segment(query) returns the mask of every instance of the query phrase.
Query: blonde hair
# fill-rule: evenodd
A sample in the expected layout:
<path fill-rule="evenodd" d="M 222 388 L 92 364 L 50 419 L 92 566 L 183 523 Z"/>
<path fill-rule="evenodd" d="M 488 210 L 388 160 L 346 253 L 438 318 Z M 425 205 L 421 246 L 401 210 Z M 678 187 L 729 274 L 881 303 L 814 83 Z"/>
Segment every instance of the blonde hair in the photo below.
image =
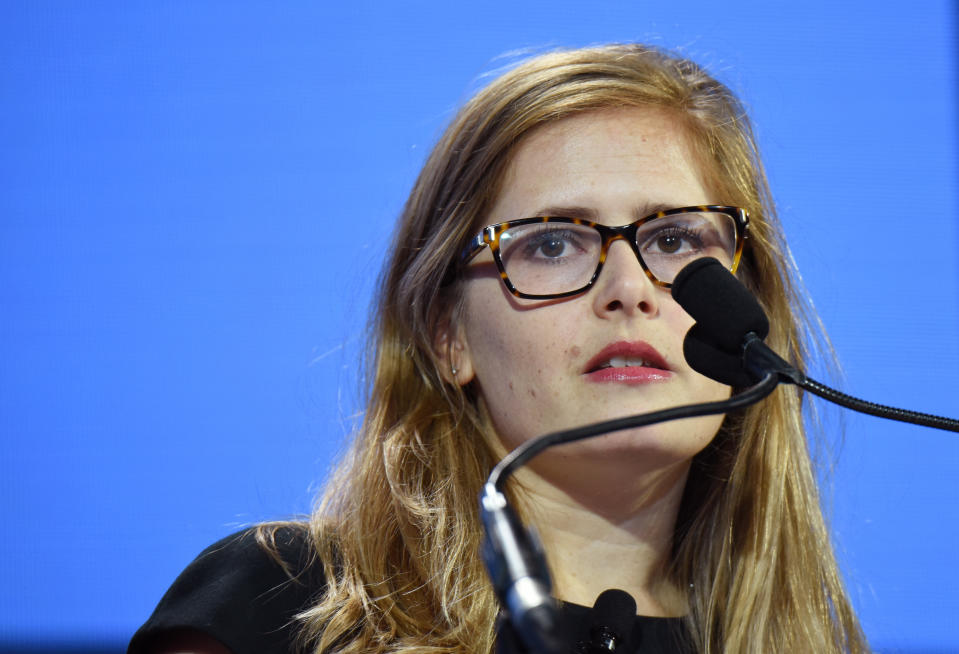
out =
<path fill-rule="evenodd" d="M 774 326 L 766 342 L 797 365 L 803 365 L 805 326 L 810 320 L 796 291 L 750 124 L 737 97 L 694 63 L 643 45 L 615 45 L 551 53 L 533 58 L 496 79 L 463 106 L 433 150 L 406 202 L 380 282 L 371 331 L 368 410 L 348 456 L 338 467 L 309 525 L 310 537 L 329 584 L 317 603 L 301 614 L 301 643 L 314 652 L 491 652 L 497 604 L 478 555 L 481 532 L 476 496 L 494 462 L 487 435 L 490 429 L 469 389 L 448 383 L 434 335 L 459 314 L 461 295 L 456 281 L 458 253 L 491 206 L 516 143 L 538 126 L 588 111 L 619 107 L 650 107 L 667 112 L 686 128 L 708 184 L 724 203 L 745 207 L 751 216 L 750 237 L 739 276 L 758 296 Z M 695 458 L 675 530 L 671 574 L 679 588 L 688 589 L 687 637 L 698 652 L 863 652 L 869 650 L 844 591 L 822 514 L 803 427 L 800 395 L 791 387 L 779 389 L 761 404 L 727 418 L 713 443 Z"/>

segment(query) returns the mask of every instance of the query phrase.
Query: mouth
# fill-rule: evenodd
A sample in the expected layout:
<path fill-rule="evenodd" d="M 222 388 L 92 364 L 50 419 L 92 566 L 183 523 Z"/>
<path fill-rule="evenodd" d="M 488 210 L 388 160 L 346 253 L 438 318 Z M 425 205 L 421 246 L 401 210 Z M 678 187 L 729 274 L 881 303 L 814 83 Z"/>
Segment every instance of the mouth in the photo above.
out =
<path fill-rule="evenodd" d="M 609 368 L 642 367 L 655 368 L 662 369 L 662 367 L 651 361 L 642 358 L 630 357 L 621 357 L 615 356 L 602 363 L 594 369 L 589 371 L 599 370 Z"/>
<path fill-rule="evenodd" d="M 657 381 L 667 379 L 672 372 L 665 359 L 650 344 L 640 341 L 619 341 L 607 346 L 589 360 L 582 373 L 597 381 Z"/>

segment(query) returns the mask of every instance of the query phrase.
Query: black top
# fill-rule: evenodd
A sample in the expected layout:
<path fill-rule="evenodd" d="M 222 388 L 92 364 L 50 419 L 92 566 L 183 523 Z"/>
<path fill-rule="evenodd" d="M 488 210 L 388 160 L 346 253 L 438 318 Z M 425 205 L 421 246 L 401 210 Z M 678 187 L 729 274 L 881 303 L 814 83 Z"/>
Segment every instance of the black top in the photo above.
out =
<path fill-rule="evenodd" d="M 202 552 L 179 576 L 163 597 L 148 621 L 136 632 L 129 646 L 128 654 L 147 654 L 155 639 L 176 630 L 193 629 L 215 638 L 235 654 L 284 654 L 292 652 L 296 627 L 292 617 L 314 602 L 326 586 L 320 565 L 309 566 L 310 552 L 304 530 L 283 527 L 276 534 L 277 552 L 292 575 L 288 574 L 278 562 L 256 542 L 253 530 L 247 530 L 224 538 Z M 677 635 L 683 633 L 682 619 L 638 616 L 634 622 L 628 652 L 647 654 L 670 654 L 689 650 L 678 645 Z M 576 644 L 589 639 L 591 609 L 565 602 L 562 606 L 563 623 L 570 626 L 571 641 L 570 652 L 577 652 Z M 616 652 L 627 652 L 619 647 Z"/>

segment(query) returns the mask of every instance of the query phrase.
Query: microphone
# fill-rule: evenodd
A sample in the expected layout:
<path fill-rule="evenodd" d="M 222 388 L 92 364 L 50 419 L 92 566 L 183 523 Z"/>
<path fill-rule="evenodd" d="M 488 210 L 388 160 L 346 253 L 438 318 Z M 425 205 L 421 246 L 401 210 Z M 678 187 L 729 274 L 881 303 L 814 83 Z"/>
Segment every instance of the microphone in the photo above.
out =
<path fill-rule="evenodd" d="M 618 589 L 609 589 L 599 594 L 592 611 L 589 632 L 589 641 L 578 643 L 577 654 L 604 654 L 621 649 L 627 651 L 627 642 L 631 633 L 636 614 L 636 602 L 629 593 Z"/>
<path fill-rule="evenodd" d="M 712 257 L 693 261 L 681 270 L 672 284 L 672 296 L 697 322 L 685 336 L 683 348 L 686 360 L 694 370 L 719 382 L 733 386 L 747 386 L 772 373 L 781 382 L 793 383 L 815 395 L 849 409 L 880 417 L 952 431 L 959 432 L 959 420 L 871 403 L 842 393 L 808 377 L 783 359 L 763 342 L 769 330 L 768 320 L 758 301 L 726 267 Z"/>
<path fill-rule="evenodd" d="M 481 548 L 481 554 L 501 605 L 505 610 L 509 623 L 506 627 L 512 642 L 517 635 L 521 644 L 536 654 L 559 654 L 563 651 L 562 630 L 559 620 L 559 608 L 551 593 L 551 581 L 544 551 L 535 533 L 525 529 L 503 494 L 494 485 L 487 483 L 481 496 L 481 516 L 484 527 L 484 537 Z M 518 643 L 512 648 L 520 649 Z"/>
<path fill-rule="evenodd" d="M 777 355 L 762 342 L 770 330 L 768 320 L 758 300 L 715 258 L 702 258 L 694 261 L 681 270 L 672 284 L 672 296 L 697 322 L 687 333 L 683 346 L 685 358 L 692 368 L 709 377 L 726 384 L 739 387 L 750 385 L 762 378 L 765 373 L 772 372 L 789 381 L 800 384 L 802 374 Z"/>
<path fill-rule="evenodd" d="M 707 338 L 717 347 L 725 351 L 735 351 L 741 347 L 744 334 L 754 332 L 762 340 L 768 335 L 769 325 L 766 315 L 755 296 L 731 274 L 724 265 L 713 257 L 696 260 L 684 267 L 675 278 L 671 290 L 673 298 L 691 315 L 704 330 L 703 336 Z"/>

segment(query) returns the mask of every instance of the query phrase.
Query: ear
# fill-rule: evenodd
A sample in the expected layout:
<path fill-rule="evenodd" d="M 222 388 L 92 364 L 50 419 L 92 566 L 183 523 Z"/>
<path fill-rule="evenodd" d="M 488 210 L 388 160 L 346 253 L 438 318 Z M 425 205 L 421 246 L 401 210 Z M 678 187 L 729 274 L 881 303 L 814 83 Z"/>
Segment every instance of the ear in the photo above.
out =
<path fill-rule="evenodd" d="M 465 331 L 461 325 L 453 323 L 452 319 L 448 316 L 442 320 L 438 326 L 433 342 L 434 348 L 440 367 L 441 374 L 446 381 L 454 385 L 463 386 L 471 382 L 475 375 L 472 358 L 465 335 Z"/>

